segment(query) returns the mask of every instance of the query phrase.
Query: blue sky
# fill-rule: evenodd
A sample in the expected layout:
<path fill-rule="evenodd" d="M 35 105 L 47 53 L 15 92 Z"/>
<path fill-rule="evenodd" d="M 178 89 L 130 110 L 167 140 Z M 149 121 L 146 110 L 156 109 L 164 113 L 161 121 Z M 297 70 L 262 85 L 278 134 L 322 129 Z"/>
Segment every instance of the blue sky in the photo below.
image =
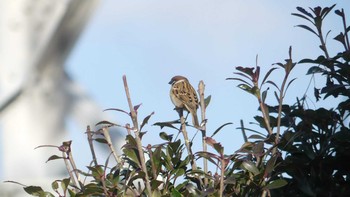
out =
<path fill-rule="evenodd" d="M 178 117 L 169 98 L 169 87 L 168 82 L 173 75 L 185 75 L 197 90 L 198 81 L 203 80 L 206 85 L 206 95 L 212 95 L 212 99 L 207 111 L 208 124 L 207 126 L 209 135 L 224 123 L 230 122 L 234 124 L 223 129 L 215 139 L 224 145 L 227 154 L 231 153 L 239 148 L 243 142 L 241 132 L 236 129 L 239 125 L 239 120 L 243 119 L 247 127 L 258 112 L 257 101 L 251 96 L 236 87 L 237 82 L 224 80 L 233 76 L 235 66 L 255 66 L 255 57 L 259 56 L 258 63 L 263 73 L 267 71 L 273 63 L 284 61 L 288 56 L 288 47 L 293 46 L 293 55 L 295 62 L 305 57 L 315 57 L 320 54 L 318 41 L 314 35 L 294 26 L 306 22 L 292 15 L 296 7 L 330 6 L 333 4 L 316 1 L 262 1 L 258 0 L 216 1 L 203 0 L 183 1 L 137 1 L 103 0 L 92 17 L 66 64 L 69 74 L 85 88 L 102 108 L 128 108 L 122 82 L 122 75 L 127 75 L 132 98 L 134 105 L 142 103 L 139 113 L 139 120 L 154 111 L 155 115 L 150 120 L 150 125 L 159 121 L 173 120 Z M 291 77 L 298 77 L 286 97 L 286 102 L 292 103 L 305 92 L 311 76 L 305 76 L 307 65 L 298 65 Z M 174 131 L 148 125 L 144 145 L 163 142 L 157 136 L 160 131 L 175 133 Z M 335 16 L 332 12 L 326 21 L 324 29 L 332 28 L 336 30 L 340 28 L 340 18 Z M 124 115 L 113 112 L 105 112 L 111 114 L 111 120 L 123 124 L 130 121 Z M 331 49 L 336 49 L 341 46 L 331 40 L 339 31 L 332 31 L 328 39 Z M 346 1 L 338 1 L 336 8 L 348 8 L 344 11 L 350 15 L 350 3 Z M 77 132 L 72 134 L 72 138 L 79 143 L 79 138 L 86 139 L 82 133 Z M 273 80 L 279 80 L 283 72 L 278 70 L 273 76 Z M 311 103 L 310 108 L 318 107 L 327 103 Z M 268 97 L 269 101 L 274 102 L 274 98 L 271 91 Z M 198 134 L 195 141 L 201 141 Z M 315 81 L 322 86 L 322 81 Z M 196 131 L 191 131 L 191 136 Z"/>

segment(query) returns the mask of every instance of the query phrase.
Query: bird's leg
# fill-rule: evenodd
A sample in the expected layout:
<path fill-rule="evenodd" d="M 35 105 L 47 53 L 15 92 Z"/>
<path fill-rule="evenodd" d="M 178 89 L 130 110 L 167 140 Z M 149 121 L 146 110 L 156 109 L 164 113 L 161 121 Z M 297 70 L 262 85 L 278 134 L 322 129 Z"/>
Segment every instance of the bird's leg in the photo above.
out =
<path fill-rule="evenodd" d="M 183 108 L 181 108 L 175 107 L 174 110 L 176 110 L 178 113 L 180 118 L 183 117 Z"/>

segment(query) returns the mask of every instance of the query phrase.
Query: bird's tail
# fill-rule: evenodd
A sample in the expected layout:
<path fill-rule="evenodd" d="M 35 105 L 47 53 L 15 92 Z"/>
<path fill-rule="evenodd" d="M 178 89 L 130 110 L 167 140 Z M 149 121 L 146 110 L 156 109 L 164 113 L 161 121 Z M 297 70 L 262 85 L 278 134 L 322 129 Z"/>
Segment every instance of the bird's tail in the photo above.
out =
<path fill-rule="evenodd" d="M 192 117 L 192 122 L 194 126 L 194 127 L 199 128 L 200 128 L 200 127 L 197 114 L 196 111 L 192 111 L 191 113 Z"/>

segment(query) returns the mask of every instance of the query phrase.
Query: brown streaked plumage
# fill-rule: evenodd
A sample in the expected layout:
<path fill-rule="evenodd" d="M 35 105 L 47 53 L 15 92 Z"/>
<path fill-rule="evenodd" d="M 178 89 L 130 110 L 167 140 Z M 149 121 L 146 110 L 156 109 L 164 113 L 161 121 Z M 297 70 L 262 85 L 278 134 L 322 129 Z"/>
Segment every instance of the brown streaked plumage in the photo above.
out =
<path fill-rule="evenodd" d="M 177 108 L 184 109 L 191 113 L 193 125 L 197 128 L 200 128 L 197 115 L 197 109 L 199 104 L 198 102 L 198 98 L 195 90 L 191 84 L 189 83 L 188 79 L 182 76 L 175 76 L 170 80 L 169 84 L 171 84 L 170 95 L 171 100 L 175 106 Z"/>

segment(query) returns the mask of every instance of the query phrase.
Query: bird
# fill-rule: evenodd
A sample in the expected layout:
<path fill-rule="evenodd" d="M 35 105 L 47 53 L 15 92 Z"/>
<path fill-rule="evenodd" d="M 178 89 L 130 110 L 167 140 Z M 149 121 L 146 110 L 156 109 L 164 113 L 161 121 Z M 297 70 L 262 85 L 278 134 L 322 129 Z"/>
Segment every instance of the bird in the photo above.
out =
<path fill-rule="evenodd" d="M 198 98 L 195 90 L 187 78 L 183 76 L 178 75 L 173 77 L 172 77 L 169 83 L 170 85 L 171 83 L 170 96 L 171 100 L 174 105 L 175 105 L 175 109 L 184 109 L 189 112 L 192 116 L 192 122 L 194 127 L 199 128 L 200 128 L 197 115 L 197 111 L 199 104 Z"/>

